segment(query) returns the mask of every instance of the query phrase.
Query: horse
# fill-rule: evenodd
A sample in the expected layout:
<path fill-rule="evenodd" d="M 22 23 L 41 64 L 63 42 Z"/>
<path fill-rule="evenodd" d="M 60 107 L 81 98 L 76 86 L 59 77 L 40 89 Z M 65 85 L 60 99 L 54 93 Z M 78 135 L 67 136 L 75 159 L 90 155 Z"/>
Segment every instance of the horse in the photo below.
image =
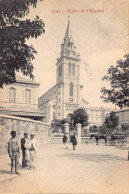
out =
<path fill-rule="evenodd" d="M 98 145 L 98 140 L 100 139 L 104 139 L 105 141 L 105 145 L 107 145 L 107 139 L 106 135 L 102 134 L 99 135 L 99 134 L 94 135 L 96 134 L 91 134 L 90 139 L 92 139 L 92 137 L 95 137 L 96 141 L 96 145 Z"/>

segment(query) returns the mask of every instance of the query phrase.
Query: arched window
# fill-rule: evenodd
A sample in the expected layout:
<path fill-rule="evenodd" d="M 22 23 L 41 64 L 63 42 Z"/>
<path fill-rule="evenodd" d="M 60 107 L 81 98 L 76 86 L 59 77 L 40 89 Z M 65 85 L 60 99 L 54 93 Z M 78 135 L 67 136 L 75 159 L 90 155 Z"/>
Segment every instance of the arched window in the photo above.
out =
<path fill-rule="evenodd" d="M 70 96 L 73 96 L 73 83 L 70 83 Z"/>
<path fill-rule="evenodd" d="M 68 66 L 68 73 L 71 74 L 71 63 L 69 63 Z"/>
<path fill-rule="evenodd" d="M 16 89 L 14 88 L 10 88 L 9 93 L 9 102 L 15 102 L 16 100 Z"/>
<path fill-rule="evenodd" d="M 25 91 L 25 102 L 26 104 L 30 104 L 31 102 L 31 90 L 27 89 Z"/>
<path fill-rule="evenodd" d="M 59 78 L 62 74 L 62 66 L 63 65 L 59 66 Z"/>
<path fill-rule="evenodd" d="M 72 74 L 75 75 L 75 64 L 73 64 L 72 67 Z"/>

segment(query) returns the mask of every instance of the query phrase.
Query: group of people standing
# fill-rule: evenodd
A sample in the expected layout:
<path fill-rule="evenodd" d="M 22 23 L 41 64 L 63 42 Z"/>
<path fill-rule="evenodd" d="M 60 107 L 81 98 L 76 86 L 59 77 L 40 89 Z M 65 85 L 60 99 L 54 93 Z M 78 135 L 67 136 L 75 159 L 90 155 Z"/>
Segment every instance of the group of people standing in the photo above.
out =
<path fill-rule="evenodd" d="M 77 149 L 76 148 L 77 142 L 77 137 L 75 132 L 71 137 L 70 139 L 68 133 L 66 133 L 63 138 L 63 142 L 64 144 L 66 149 L 70 148 L 69 147 L 69 145 L 71 142 L 73 146 L 73 150 Z"/>
<path fill-rule="evenodd" d="M 20 155 L 20 147 L 21 147 L 22 153 L 22 166 L 23 168 L 28 167 L 30 171 L 31 170 L 33 170 L 38 167 L 37 166 L 36 154 L 38 150 L 38 143 L 34 137 L 34 134 L 31 133 L 30 135 L 30 139 L 28 133 L 26 133 L 25 131 L 24 136 L 21 140 L 21 146 L 19 144 L 18 140 L 16 136 L 16 131 L 11 131 L 11 136 L 13 137 L 9 140 L 8 145 L 8 150 L 9 156 L 11 160 L 11 176 L 14 172 L 14 164 L 15 166 L 15 173 L 19 175 L 20 175 L 19 170 L 18 172 L 18 167 Z"/>

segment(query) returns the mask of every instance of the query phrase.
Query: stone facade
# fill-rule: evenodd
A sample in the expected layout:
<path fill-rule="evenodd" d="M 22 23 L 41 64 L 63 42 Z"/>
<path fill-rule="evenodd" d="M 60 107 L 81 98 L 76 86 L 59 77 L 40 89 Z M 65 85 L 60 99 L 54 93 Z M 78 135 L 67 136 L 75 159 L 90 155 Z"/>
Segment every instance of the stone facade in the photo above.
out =
<path fill-rule="evenodd" d="M 38 99 L 38 106 L 41 111 L 43 111 L 44 117 L 45 115 L 45 119 L 44 121 L 50 122 L 54 119 L 60 119 L 67 118 L 68 113 L 73 113 L 73 111 L 81 107 L 86 109 L 89 116 L 90 121 L 90 125 L 97 125 L 99 126 L 103 124 L 106 114 L 110 112 L 112 110 L 111 109 L 99 107 L 88 107 L 88 102 L 84 99 L 82 97 L 81 91 L 83 87 L 80 83 L 80 55 L 76 52 L 76 48 L 73 40 L 70 26 L 70 22 L 68 20 L 68 23 L 66 31 L 65 36 L 61 45 L 61 49 L 60 56 L 57 60 L 56 67 L 56 85 L 54 86 L 44 94 Z"/>
<path fill-rule="evenodd" d="M 117 117 L 118 115 L 119 118 L 119 127 L 120 129 L 122 125 L 125 124 L 129 126 L 129 108 L 124 108 L 122 109 L 118 111 L 119 110 L 115 111 Z M 128 132 L 129 134 L 129 130 L 128 128 Z"/>
<path fill-rule="evenodd" d="M 49 136 L 49 132 L 50 126 L 45 123 L 37 121 L 33 121 L 28 119 L 11 116 L 1 114 L 0 117 L 0 153 L 7 153 L 7 146 L 8 142 L 11 137 L 10 132 L 13 130 L 15 130 L 17 134 L 17 138 L 18 138 L 20 144 L 20 140 L 23 136 L 24 132 L 28 132 L 28 134 L 33 133 L 35 134 L 36 139 L 37 139 L 40 146 L 41 147 L 48 143 L 49 143 L 49 139 L 48 134 Z"/>
<path fill-rule="evenodd" d="M 5 108 L 13 105 L 28 106 L 28 105 L 34 108 L 38 108 L 38 99 L 37 95 L 39 83 L 35 82 L 31 80 L 26 79 L 20 76 L 16 75 L 16 83 L 14 83 L 4 86 L 3 89 L 0 89 L 0 109 Z M 26 91 L 30 91 L 30 102 L 26 102 Z M 11 92 L 10 94 L 11 89 L 13 89 L 15 94 L 13 95 L 14 99 L 11 99 Z"/>
<path fill-rule="evenodd" d="M 93 125 L 100 126 L 104 123 L 106 115 L 108 115 L 112 110 L 113 112 L 113 109 L 100 107 L 87 107 L 86 109 L 89 116 L 89 120 L 90 126 L 95 126 Z"/>
<path fill-rule="evenodd" d="M 59 119 L 66 118 L 68 114 L 74 111 L 75 109 L 79 108 L 80 103 L 82 102 L 81 91 L 82 87 L 80 84 L 80 63 L 79 65 L 80 59 L 80 55 L 76 52 L 76 48 L 73 41 L 70 26 L 70 22 L 68 21 L 67 29 L 66 30 L 65 37 L 61 45 L 61 51 L 60 56 L 57 60 L 56 67 L 57 65 L 56 76 L 56 85 L 38 99 L 38 105 L 39 109 L 43 111 L 44 115 L 46 118 L 47 122 L 51 122 L 54 118 Z"/>

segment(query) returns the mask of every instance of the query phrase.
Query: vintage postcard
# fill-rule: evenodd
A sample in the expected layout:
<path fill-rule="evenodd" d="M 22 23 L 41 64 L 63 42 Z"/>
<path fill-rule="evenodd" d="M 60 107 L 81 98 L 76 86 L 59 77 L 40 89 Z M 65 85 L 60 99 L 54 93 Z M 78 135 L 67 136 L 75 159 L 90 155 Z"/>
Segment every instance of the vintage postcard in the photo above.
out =
<path fill-rule="evenodd" d="M 129 47 L 129 0 L 14 0 L 0 0 L 0 66 L 1 64 L 0 104 L 0 193 L 80 193 L 125 194 L 129 193 L 129 126 L 128 85 Z M 108 75 L 110 78 L 104 77 Z"/>

